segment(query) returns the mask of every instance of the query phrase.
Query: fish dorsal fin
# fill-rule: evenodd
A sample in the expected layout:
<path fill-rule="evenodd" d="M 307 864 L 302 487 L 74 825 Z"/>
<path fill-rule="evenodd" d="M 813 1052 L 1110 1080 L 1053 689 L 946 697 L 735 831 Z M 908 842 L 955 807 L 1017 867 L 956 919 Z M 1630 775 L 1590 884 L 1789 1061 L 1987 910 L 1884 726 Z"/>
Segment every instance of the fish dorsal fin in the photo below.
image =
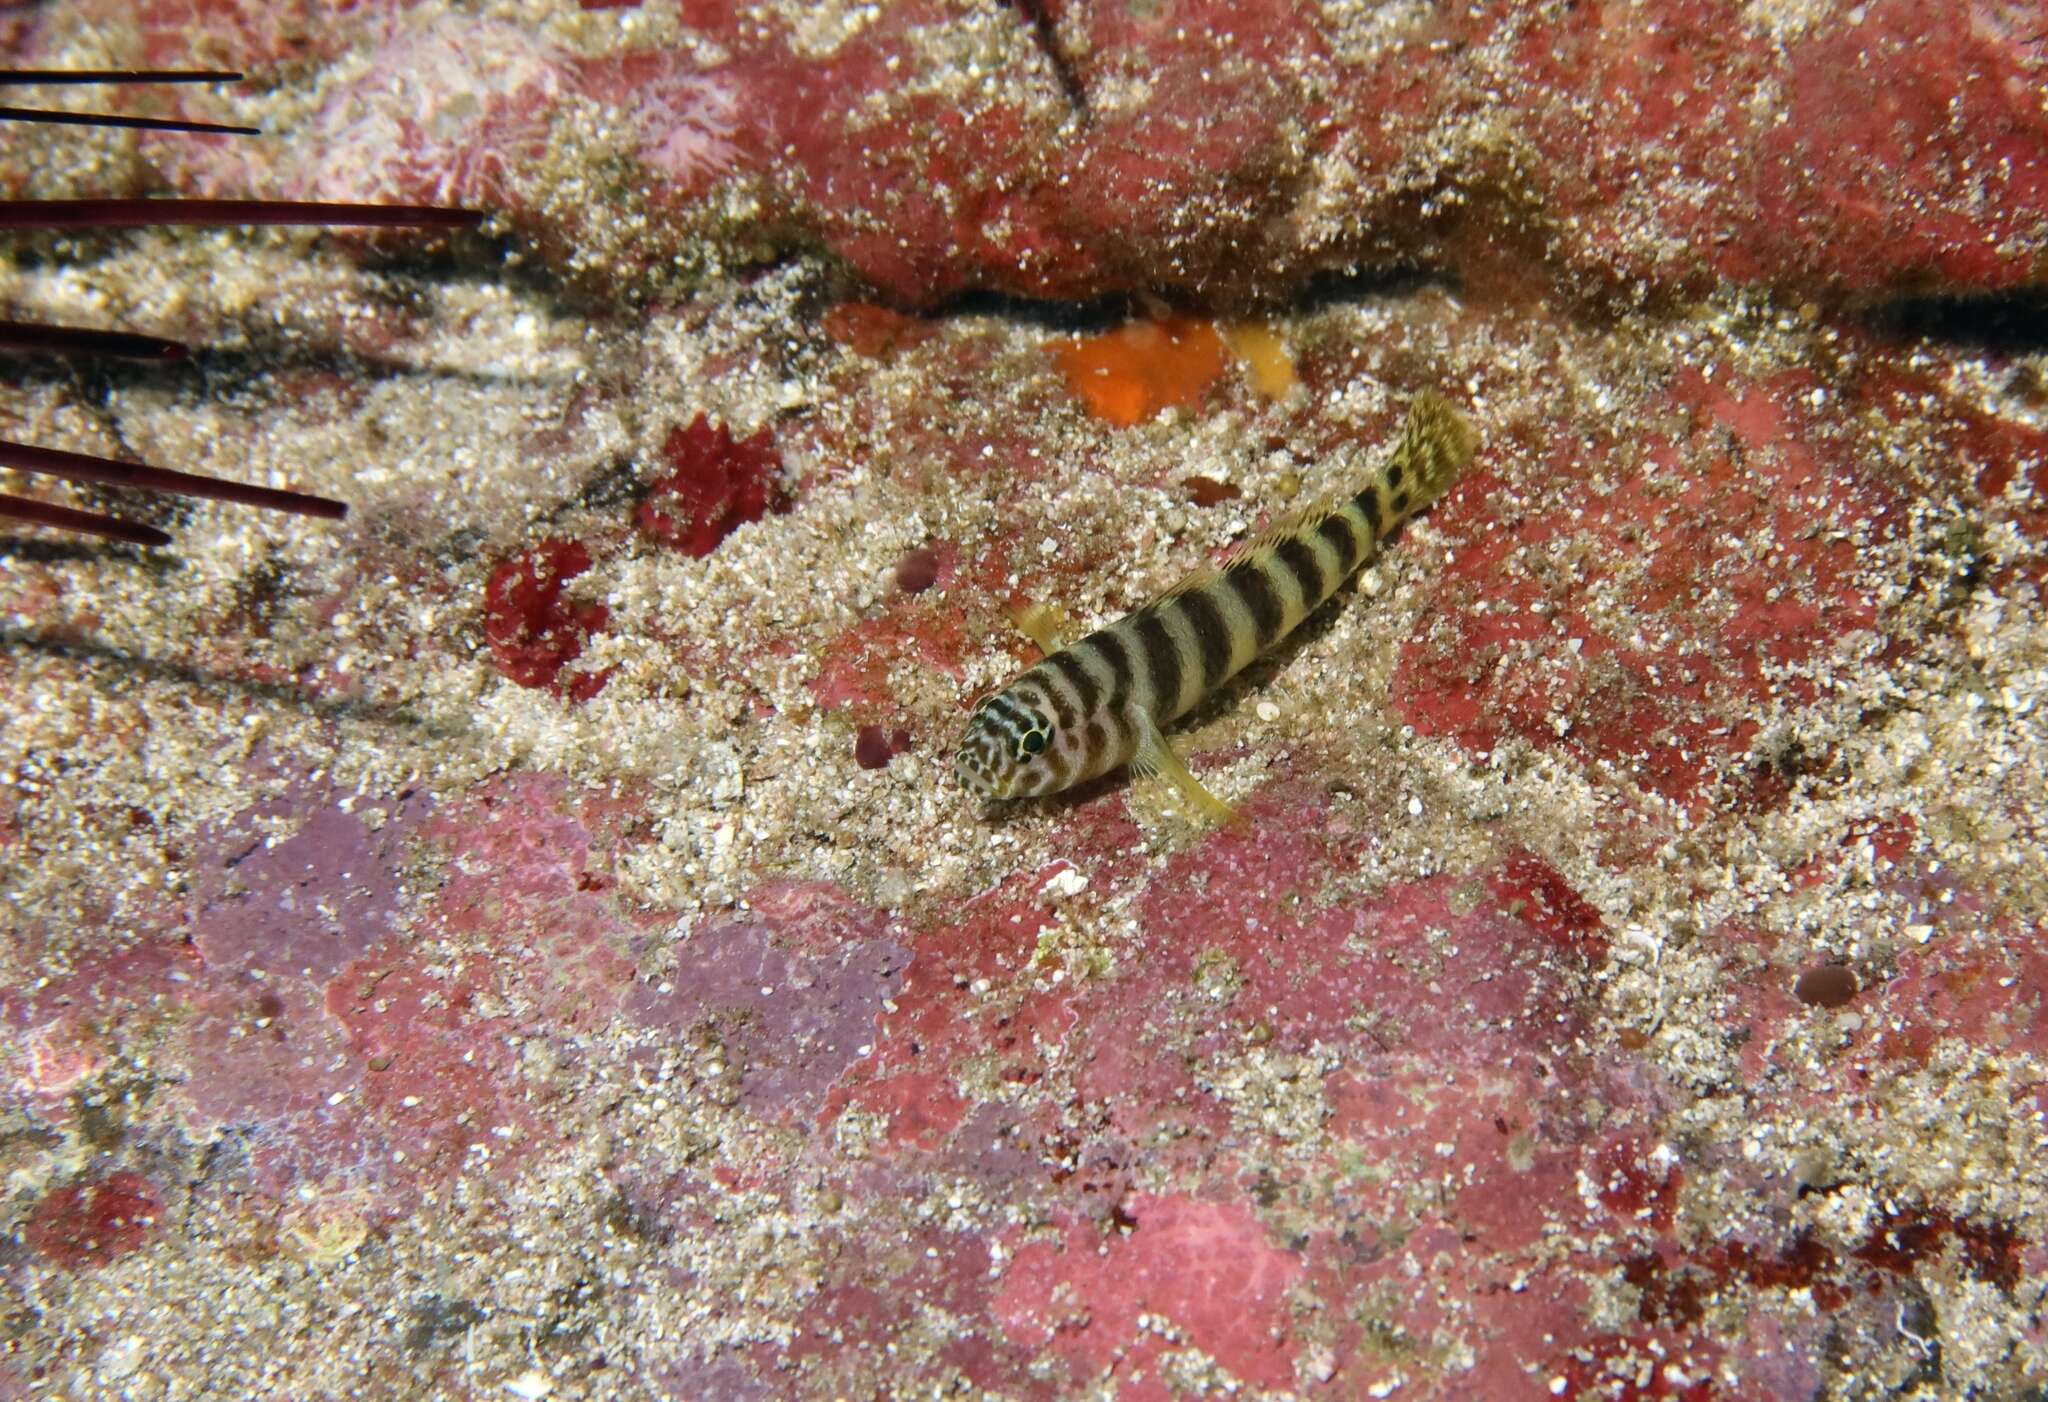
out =
<path fill-rule="evenodd" d="M 1271 550 L 1287 538 L 1313 530 L 1342 507 L 1342 503 L 1321 503 L 1304 508 L 1298 508 L 1272 520 L 1262 531 L 1232 547 L 1220 562 L 1203 564 L 1149 600 L 1148 604 L 1158 604 L 1204 587 L 1238 564 Z"/>
<path fill-rule="evenodd" d="M 1215 581 L 1226 567 L 1206 563 L 1197 567 L 1147 601 L 1147 607 L 1165 602 L 1200 589 Z"/>

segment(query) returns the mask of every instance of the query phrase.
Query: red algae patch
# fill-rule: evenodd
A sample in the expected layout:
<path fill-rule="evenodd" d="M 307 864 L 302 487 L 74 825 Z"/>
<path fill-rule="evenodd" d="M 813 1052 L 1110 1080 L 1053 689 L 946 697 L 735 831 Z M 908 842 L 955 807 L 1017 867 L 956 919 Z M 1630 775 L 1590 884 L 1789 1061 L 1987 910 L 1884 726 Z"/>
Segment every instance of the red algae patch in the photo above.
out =
<path fill-rule="evenodd" d="M 560 685 L 572 700 L 586 700 L 603 688 L 609 672 L 574 674 L 564 683 L 560 676 L 566 665 L 580 656 L 588 637 L 604 628 L 610 615 L 604 604 L 571 602 L 563 598 L 565 584 L 590 568 L 592 561 L 588 548 L 579 541 L 546 540 L 526 554 L 500 565 L 490 576 L 485 595 L 485 635 L 499 670 L 518 685 L 539 689 Z"/>
<path fill-rule="evenodd" d="M 1824 965 L 1805 970 L 1795 982 L 1794 993 L 1803 1004 L 1831 1009 L 1846 1006 L 1861 989 L 1857 979 L 1852 970 L 1840 965 Z"/>
<path fill-rule="evenodd" d="M 23 1241 L 38 1255 L 59 1266 L 73 1270 L 103 1266 L 142 1247 L 155 1226 L 164 1205 L 153 1184 L 139 1174 L 123 1170 L 91 1185 L 73 1185 L 52 1190 L 35 1206 L 22 1230 Z"/>
<path fill-rule="evenodd" d="M 1190 499 L 1197 505 L 1205 508 L 1242 497 L 1242 490 L 1233 484 L 1196 473 L 1181 480 L 1181 485 Z"/>
<path fill-rule="evenodd" d="M 936 547 L 926 546 L 909 551 L 898 561 L 893 578 L 897 589 L 906 594 L 919 594 L 934 586 L 951 566 L 950 552 Z"/>
<path fill-rule="evenodd" d="M 1609 1143 L 1599 1152 L 1590 1168 L 1590 1179 L 1603 1206 L 1625 1220 L 1641 1221 L 1657 1231 L 1669 1231 L 1672 1226 L 1685 1173 L 1676 1162 L 1660 1163 L 1653 1149 L 1646 1149 L 1640 1139 L 1631 1137 Z"/>
<path fill-rule="evenodd" d="M 698 559 L 708 555 L 739 526 L 791 509 L 792 500 L 780 480 L 781 461 L 772 433 L 767 430 L 736 440 L 724 425 L 714 425 L 702 414 L 688 425 L 672 429 L 661 452 L 673 471 L 655 481 L 636 512 L 636 524 L 646 536 Z"/>
<path fill-rule="evenodd" d="M 909 731 L 902 729 L 887 731 L 879 725 L 865 725 L 858 731 L 854 752 L 856 762 L 862 769 L 873 770 L 885 767 L 894 756 L 909 748 L 911 739 Z"/>
<path fill-rule="evenodd" d="M 1120 428 L 1148 421 L 1166 408 L 1190 407 L 1201 402 L 1229 364 L 1229 352 L 1212 322 L 1177 316 L 1154 322 L 1135 323 L 1101 335 L 1061 342 L 1053 348 L 1053 360 L 1071 392 L 1093 416 Z"/>

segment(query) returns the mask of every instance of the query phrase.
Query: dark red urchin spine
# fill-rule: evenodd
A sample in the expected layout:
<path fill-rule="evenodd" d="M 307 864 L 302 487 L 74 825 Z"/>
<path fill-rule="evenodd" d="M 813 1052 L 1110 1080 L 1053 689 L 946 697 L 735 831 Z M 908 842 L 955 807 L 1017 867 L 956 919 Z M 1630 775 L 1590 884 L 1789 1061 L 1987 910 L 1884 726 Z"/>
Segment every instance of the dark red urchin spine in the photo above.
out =
<path fill-rule="evenodd" d="M 171 544 L 172 536 L 158 529 L 112 517 L 28 498 L 0 495 L 0 517 L 28 523 L 93 535 L 137 545 L 157 547 Z"/>
<path fill-rule="evenodd" d="M 466 228 L 481 222 L 481 212 L 446 207 L 172 197 L 0 201 L 0 228 L 60 230 L 162 226 L 301 225 L 328 227 Z M 270 488 L 26 444 L 0 441 L 0 465 L 22 472 L 227 502 L 330 519 L 346 517 L 347 504 L 306 493 Z M 185 358 L 188 349 L 180 342 L 130 333 L 6 321 L 0 323 L 0 352 L 106 356 L 167 361 Z M 0 519 L 81 532 L 152 547 L 170 543 L 163 531 L 107 515 L 9 495 L 0 495 Z M 0 86 L 35 84 L 219 83 L 241 80 L 240 73 L 178 70 L 0 70 Z M 100 126 L 206 135 L 254 135 L 258 128 L 222 124 L 0 106 L 0 120 Z"/>
<path fill-rule="evenodd" d="M 0 352 L 14 352 L 95 355 L 117 358 L 172 361 L 185 358 L 189 349 L 182 343 L 161 338 L 95 329 L 0 320 Z"/>
<path fill-rule="evenodd" d="M 329 202 L 153 197 L 62 200 L 17 200 L 0 204 L 0 227 L 49 230 L 182 226 L 293 225 L 328 227 L 405 227 L 468 228 L 482 221 L 482 212 L 438 206 L 378 205 Z"/>

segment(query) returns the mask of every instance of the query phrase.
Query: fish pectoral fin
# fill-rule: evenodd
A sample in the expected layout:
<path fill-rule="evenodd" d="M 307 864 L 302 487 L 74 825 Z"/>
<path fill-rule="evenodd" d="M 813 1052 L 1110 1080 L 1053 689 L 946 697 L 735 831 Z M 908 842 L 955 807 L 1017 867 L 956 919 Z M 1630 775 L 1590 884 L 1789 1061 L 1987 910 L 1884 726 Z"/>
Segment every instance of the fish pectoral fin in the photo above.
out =
<path fill-rule="evenodd" d="M 1149 715 L 1139 711 L 1136 716 L 1139 739 L 1138 751 L 1131 763 L 1132 771 L 1142 777 L 1158 777 L 1170 784 L 1184 800 L 1212 822 L 1223 826 L 1240 820 L 1236 810 L 1209 792 L 1176 755 Z"/>
<path fill-rule="evenodd" d="M 1062 639 L 1071 624 L 1064 612 L 1055 605 L 1031 603 L 1010 609 L 1011 622 L 1022 632 L 1048 657 L 1066 646 Z"/>

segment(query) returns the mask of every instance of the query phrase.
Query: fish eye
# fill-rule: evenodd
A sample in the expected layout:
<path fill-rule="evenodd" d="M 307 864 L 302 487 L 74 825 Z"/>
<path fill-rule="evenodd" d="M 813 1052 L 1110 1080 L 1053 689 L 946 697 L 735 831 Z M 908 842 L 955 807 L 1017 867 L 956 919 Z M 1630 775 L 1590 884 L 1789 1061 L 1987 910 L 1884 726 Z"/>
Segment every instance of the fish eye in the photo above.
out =
<path fill-rule="evenodd" d="M 1037 755 L 1044 750 L 1048 738 L 1047 731 L 1041 727 L 1035 727 L 1020 736 L 1017 742 L 1018 757 L 1027 758 Z"/>

